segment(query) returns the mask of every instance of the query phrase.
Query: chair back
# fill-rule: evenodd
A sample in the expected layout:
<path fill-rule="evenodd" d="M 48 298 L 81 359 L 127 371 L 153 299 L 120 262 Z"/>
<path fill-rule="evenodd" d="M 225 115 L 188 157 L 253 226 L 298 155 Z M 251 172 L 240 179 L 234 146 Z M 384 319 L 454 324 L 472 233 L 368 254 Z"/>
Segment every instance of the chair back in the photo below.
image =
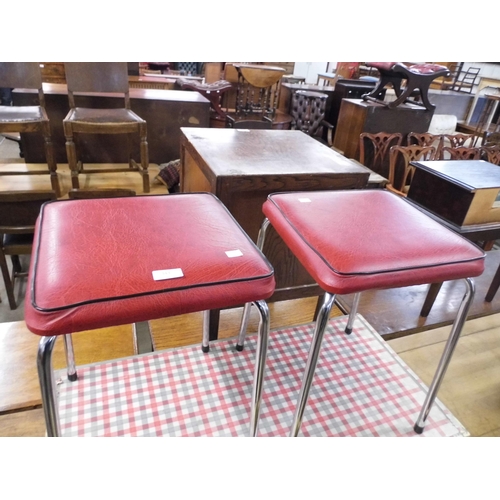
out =
<path fill-rule="evenodd" d="M 473 147 L 470 148 L 466 147 L 454 147 L 456 148 L 442 147 L 442 153 L 443 157 L 448 155 L 450 160 L 477 160 L 481 158 L 481 148 L 477 148 Z"/>
<path fill-rule="evenodd" d="M 432 146 L 425 146 L 414 145 L 410 146 L 393 146 L 390 150 L 390 166 L 387 189 L 403 196 L 406 196 L 414 173 L 414 167 L 409 163 L 419 160 L 433 160 L 436 152 L 436 148 Z"/>
<path fill-rule="evenodd" d="M 11 88 L 17 88 L 34 89 L 38 90 L 39 98 L 39 102 L 41 106 L 45 106 L 44 96 L 42 88 L 42 79 L 40 67 L 40 64 L 35 62 L 0 62 L 0 87 Z"/>
<path fill-rule="evenodd" d="M 367 133 L 360 133 L 359 156 L 360 163 L 383 176 L 387 178 L 389 173 L 389 153 L 391 146 L 402 146 L 403 136 L 401 133 L 392 133 L 380 132 L 375 134 Z"/>
<path fill-rule="evenodd" d="M 120 93 L 124 95 L 126 108 L 130 110 L 129 93 L 128 71 L 127 62 L 98 62 L 68 63 L 64 62 L 70 107 L 74 108 L 74 92 L 81 92 L 112 93 Z"/>
<path fill-rule="evenodd" d="M 313 137 L 316 133 L 321 133 L 322 123 L 325 117 L 326 103 L 328 96 L 326 93 L 299 90 L 293 93 L 291 109 L 292 123 L 292 129 L 300 130 Z"/>
<path fill-rule="evenodd" d="M 489 146 L 481 147 L 481 157 L 485 160 L 491 163 L 496 165 L 500 165 L 500 145 L 496 144 L 498 145 L 493 145 Z"/>
<path fill-rule="evenodd" d="M 5 234 L 26 234 L 34 232 L 34 227 L 42 205 L 46 202 L 57 199 L 54 191 L 12 191 L 10 192 L 0 192 L 0 233 Z"/>

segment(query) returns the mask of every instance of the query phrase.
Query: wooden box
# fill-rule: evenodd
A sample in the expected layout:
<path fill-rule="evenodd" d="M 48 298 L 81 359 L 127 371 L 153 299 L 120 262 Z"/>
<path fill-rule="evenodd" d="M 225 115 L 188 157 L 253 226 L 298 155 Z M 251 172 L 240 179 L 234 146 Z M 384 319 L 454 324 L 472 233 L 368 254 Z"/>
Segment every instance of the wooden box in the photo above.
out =
<path fill-rule="evenodd" d="M 493 222 L 500 222 L 500 203 L 497 199 L 500 192 L 500 168 L 488 162 L 480 160 L 446 160 L 442 161 L 435 161 L 413 162 L 415 172 L 408 194 L 408 198 L 435 214 L 460 227 Z"/>

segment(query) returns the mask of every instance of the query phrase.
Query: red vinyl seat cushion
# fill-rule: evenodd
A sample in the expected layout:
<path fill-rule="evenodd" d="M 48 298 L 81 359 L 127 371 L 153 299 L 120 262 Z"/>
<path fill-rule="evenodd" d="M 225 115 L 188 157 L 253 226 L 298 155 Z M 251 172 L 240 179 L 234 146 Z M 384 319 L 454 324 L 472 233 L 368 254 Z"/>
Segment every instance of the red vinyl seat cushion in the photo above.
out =
<path fill-rule="evenodd" d="M 192 312 L 241 305 L 247 302 L 266 299 L 273 293 L 275 284 L 272 267 L 218 199 L 207 193 L 54 201 L 44 205 L 37 223 L 26 297 L 25 317 L 28 328 L 39 335 L 56 335 L 142 321 Z M 181 269 L 184 276 L 157 281 L 153 279 L 153 271 Z"/>
<path fill-rule="evenodd" d="M 325 291 L 335 294 L 347 294 L 370 289 L 399 287 L 478 276 L 484 271 L 484 252 L 469 241 L 433 220 L 395 194 L 382 190 L 301 192 L 277 194 L 271 194 L 263 207 L 264 213 L 284 241 L 311 275 Z"/>

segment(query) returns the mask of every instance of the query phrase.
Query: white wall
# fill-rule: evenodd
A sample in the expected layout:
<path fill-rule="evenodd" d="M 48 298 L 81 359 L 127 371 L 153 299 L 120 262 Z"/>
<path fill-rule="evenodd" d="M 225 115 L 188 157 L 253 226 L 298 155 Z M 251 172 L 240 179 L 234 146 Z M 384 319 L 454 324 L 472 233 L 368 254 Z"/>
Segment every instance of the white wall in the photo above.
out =
<path fill-rule="evenodd" d="M 301 76 L 306 78 L 306 83 L 311 84 L 317 84 L 317 77 L 318 73 L 327 71 L 328 62 L 296 62 L 294 68 L 293 74 L 297 76 Z"/>

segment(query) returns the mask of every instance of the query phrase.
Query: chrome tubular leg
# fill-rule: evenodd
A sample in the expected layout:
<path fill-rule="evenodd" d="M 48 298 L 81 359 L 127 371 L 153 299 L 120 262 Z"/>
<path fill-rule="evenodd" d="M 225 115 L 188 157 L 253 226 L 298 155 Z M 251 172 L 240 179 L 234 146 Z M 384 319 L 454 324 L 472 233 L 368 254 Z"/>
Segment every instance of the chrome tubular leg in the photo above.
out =
<path fill-rule="evenodd" d="M 346 334 L 351 334 L 353 325 L 357 312 L 359 304 L 361 292 L 359 292 L 355 294 L 352 305 L 345 331 Z"/>
<path fill-rule="evenodd" d="M 62 337 L 64 337 L 64 343 L 67 365 L 67 373 L 69 381 L 77 381 L 77 374 L 74 355 L 74 351 L 71 334 L 66 334 Z"/>
<path fill-rule="evenodd" d="M 302 384 L 298 400 L 296 406 L 295 413 L 290 433 L 290 437 L 296 437 L 300 430 L 304 413 L 318 360 L 322 342 L 325 330 L 334 301 L 335 295 L 329 293 L 325 293 L 323 303 L 319 311 L 314 333 L 303 378 Z"/>
<path fill-rule="evenodd" d="M 465 280 L 466 286 L 466 291 L 459 307 L 458 312 L 452 327 L 450 335 L 446 344 L 435 374 L 430 386 L 419 416 L 414 426 L 415 432 L 419 434 L 423 432 L 425 424 L 427 418 L 451 359 L 459 338 L 473 300 L 475 291 L 475 286 L 472 279 L 468 278 Z"/>
<path fill-rule="evenodd" d="M 244 347 L 244 343 L 250 314 L 251 307 L 251 303 L 245 304 L 241 321 L 240 326 L 236 348 L 237 351 L 242 351 Z M 266 217 L 263 222 L 259 231 L 257 242 L 257 247 L 262 251 L 264 244 L 265 240 L 266 232 L 270 224 L 269 220 Z"/>
<path fill-rule="evenodd" d="M 55 335 L 51 337 L 42 337 L 39 344 L 37 359 L 37 366 L 42 398 L 42 404 L 45 418 L 47 433 L 48 437 L 53 437 L 60 436 L 60 430 L 56 389 L 53 370 L 52 369 L 52 353 L 55 342 L 57 338 Z"/>
<path fill-rule="evenodd" d="M 270 325 L 268 304 L 264 301 L 256 301 L 254 303 L 258 310 L 260 315 L 259 327 L 253 383 L 251 404 L 250 427 L 250 437 L 256 437 L 258 430 L 258 426 L 261 408 L 261 402 L 268 347 Z"/>
<path fill-rule="evenodd" d="M 205 353 L 209 352 L 210 348 L 209 343 L 209 337 L 210 315 L 210 310 L 205 310 L 207 311 L 203 311 L 203 326 L 202 347 L 202 351 Z"/>
<path fill-rule="evenodd" d="M 242 351 L 244 347 L 244 343 L 250 315 L 252 303 L 247 303 L 244 307 L 240 327 L 236 348 L 237 351 Z"/>

